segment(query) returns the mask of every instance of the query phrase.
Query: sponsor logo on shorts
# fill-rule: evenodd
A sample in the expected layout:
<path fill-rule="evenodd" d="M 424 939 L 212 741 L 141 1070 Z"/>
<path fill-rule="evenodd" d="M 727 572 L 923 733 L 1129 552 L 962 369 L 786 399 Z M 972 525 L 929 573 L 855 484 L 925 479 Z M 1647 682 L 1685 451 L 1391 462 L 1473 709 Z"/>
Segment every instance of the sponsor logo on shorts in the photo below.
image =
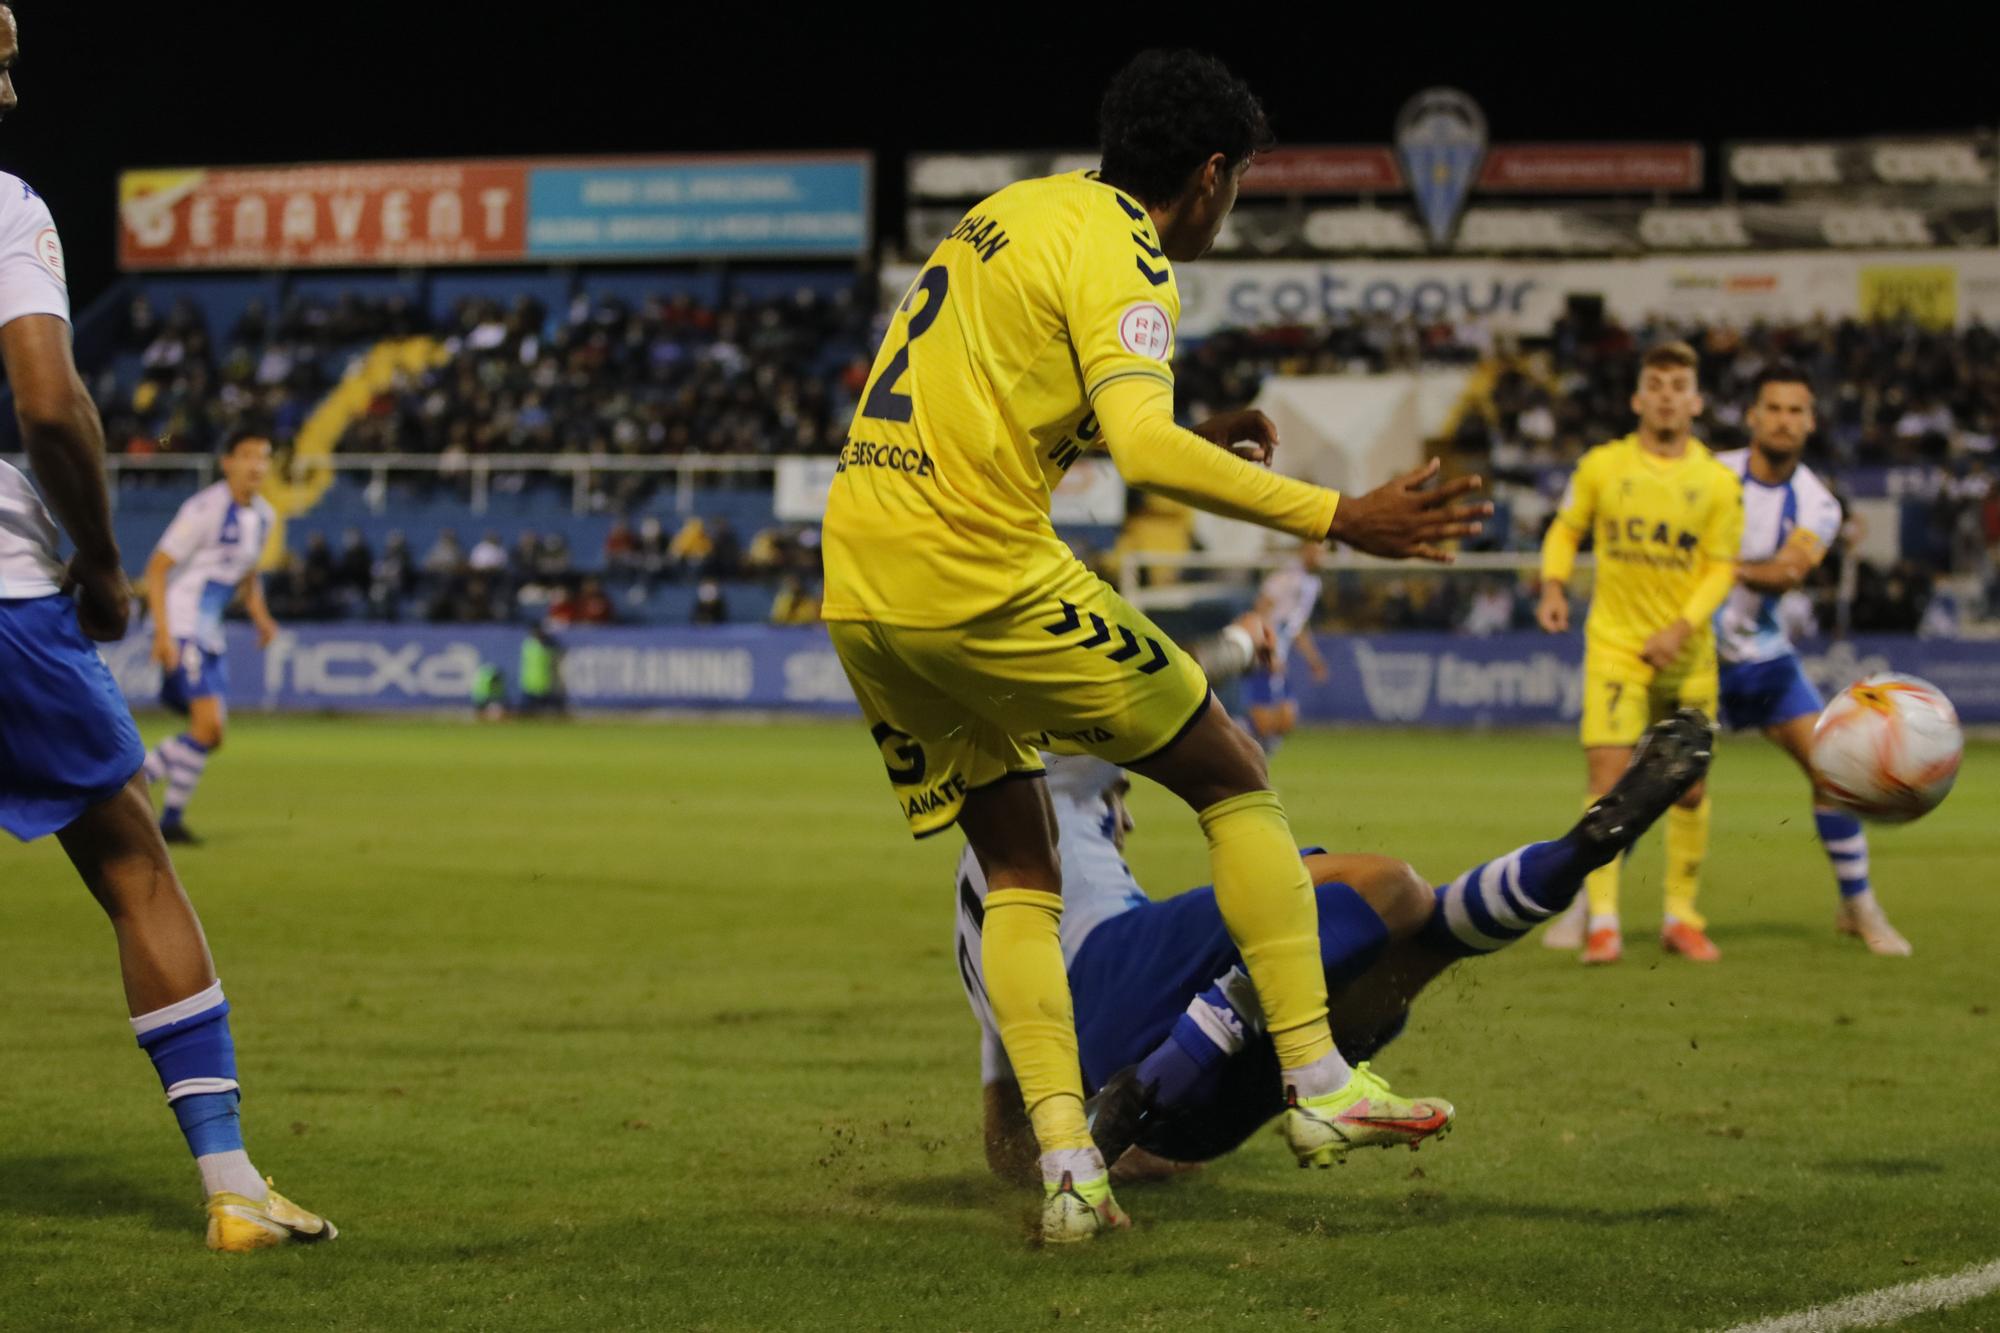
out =
<path fill-rule="evenodd" d="M 870 731 L 883 757 L 890 781 L 897 786 L 910 786 L 922 782 L 927 768 L 927 761 L 921 745 L 909 734 L 898 730 L 885 723 L 878 723 Z"/>
<path fill-rule="evenodd" d="M 962 776 L 955 775 L 930 789 L 908 799 L 905 803 L 906 817 L 914 818 L 948 808 L 964 798 L 967 793 L 967 784 Z"/>
<path fill-rule="evenodd" d="M 1099 725 L 1075 730 L 1047 729 L 1029 741 L 1039 748 L 1047 748 L 1053 742 L 1068 742 L 1078 744 L 1102 744 L 1115 739 L 1115 733 Z"/>

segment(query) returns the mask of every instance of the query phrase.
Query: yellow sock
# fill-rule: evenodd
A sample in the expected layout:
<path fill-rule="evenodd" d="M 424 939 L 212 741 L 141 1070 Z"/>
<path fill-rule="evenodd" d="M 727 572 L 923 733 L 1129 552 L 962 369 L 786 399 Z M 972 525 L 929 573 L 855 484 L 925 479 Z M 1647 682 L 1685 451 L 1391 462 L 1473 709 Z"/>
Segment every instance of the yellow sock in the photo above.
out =
<path fill-rule="evenodd" d="M 1701 872 L 1709 842 L 1711 799 L 1706 795 L 1693 810 L 1675 806 L 1668 810 L 1665 819 L 1666 872 L 1665 877 L 1665 911 L 1668 916 L 1699 929 L 1706 929 L 1706 919 L 1695 907 Z"/>
<path fill-rule="evenodd" d="M 1610 862 L 1586 875 L 1585 888 L 1590 917 L 1617 916 L 1622 854 Z M 1586 810 L 1599 798 L 1593 795 L 1586 795 L 1583 802 Z"/>
<path fill-rule="evenodd" d="M 1592 918 L 1618 915 L 1620 879 L 1622 854 L 1605 865 L 1589 873 L 1584 881 L 1588 902 L 1588 912 Z"/>
<path fill-rule="evenodd" d="M 1313 1064 L 1334 1050 L 1327 1015 L 1325 976 L 1319 943 L 1317 910 L 1312 886 L 1275 791 L 1256 791 L 1222 801 L 1200 812 L 1198 817 L 1209 844 L 1216 904 L 1251 976 L 1283 1070 L 1294 1070 Z"/>
<path fill-rule="evenodd" d="M 1059 931 L 1061 895 L 1033 889 L 1001 888 L 987 893 L 981 953 L 988 999 L 1042 1152 L 1093 1146 L 1084 1114 L 1079 1055 Z"/>

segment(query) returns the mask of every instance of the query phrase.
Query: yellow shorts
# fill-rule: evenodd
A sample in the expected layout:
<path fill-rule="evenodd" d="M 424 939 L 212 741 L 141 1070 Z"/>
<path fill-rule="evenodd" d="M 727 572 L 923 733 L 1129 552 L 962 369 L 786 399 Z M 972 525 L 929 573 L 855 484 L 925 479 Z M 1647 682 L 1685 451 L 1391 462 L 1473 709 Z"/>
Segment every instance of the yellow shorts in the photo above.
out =
<path fill-rule="evenodd" d="M 1681 707 L 1697 707 L 1712 719 L 1717 716 L 1718 670 L 1712 646 L 1705 653 L 1697 649 L 1690 663 L 1678 664 L 1671 673 L 1657 672 L 1634 653 L 1587 644 L 1585 657 L 1581 737 L 1583 747 L 1632 747 L 1650 726 Z"/>
<path fill-rule="evenodd" d="M 936 833 L 956 821 L 967 793 L 1003 780 L 1041 775 L 1040 750 L 1087 753 L 1124 765 L 1152 756 L 1176 741 L 1206 711 L 1210 688 L 1196 661 L 1105 583 L 1079 564 L 1064 581 L 969 624 L 922 630 L 867 621 L 829 621 L 830 636 L 881 753 L 894 792 L 915 837 Z"/>

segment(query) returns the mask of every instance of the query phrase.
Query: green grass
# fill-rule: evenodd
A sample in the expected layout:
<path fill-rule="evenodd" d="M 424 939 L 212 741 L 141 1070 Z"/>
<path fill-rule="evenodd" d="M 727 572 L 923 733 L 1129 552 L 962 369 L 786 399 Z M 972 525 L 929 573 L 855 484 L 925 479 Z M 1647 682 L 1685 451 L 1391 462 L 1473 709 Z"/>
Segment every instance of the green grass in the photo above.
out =
<path fill-rule="evenodd" d="M 948 954 L 952 839 L 905 840 L 872 746 L 854 725 L 472 726 L 244 719 L 211 770 L 192 814 L 210 844 L 180 857 L 233 1004 L 252 1154 L 283 1188 L 342 1224 L 336 1247 L 225 1260 L 203 1251 L 191 1167 L 123 1018 L 109 932 L 52 843 L 9 853 L 0 886 L 0 1326 L 337 1328 L 1153 1328 L 1710 1329 L 2000 1257 L 2000 1014 L 2000 902 L 1992 888 L 2000 749 L 1976 746 L 1953 800 L 1924 824 L 1875 836 L 1876 882 L 1918 957 L 1878 961 L 1830 934 L 1832 893 L 1798 780 L 1768 746 L 1733 742 L 1721 757 L 1706 904 L 1726 959 L 1711 970 L 1661 958 L 1648 936 L 1658 914 L 1658 835 L 1626 871 L 1627 962 L 1591 972 L 1531 944 L 1444 977 L 1381 1063 L 1402 1088 L 1448 1094 L 1462 1110 L 1457 1133 L 1421 1155 L 1373 1154 L 1336 1172 L 1301 1174 L 1266 1136 L 1191 1179 L 1124 1192 L 1140 1230 L 1068 1253 L 1024 1243 L 1033 1200 L 989 1180 L 979 1150 L 976 1043 Z M 1582 763 L 1561 737 L 1323 734 L 1297 737 L 1275 766 L 1301 838 L 1407 856 L 1434 879 L 1570 822 Z M 1194 821 L 1156 791 L 1140 792 L 1133 866 L 1156 894 L 1208 877 Z M 1991 1300 L 1924 1320 L 1925 1329 L 1995 1326 Z"/>

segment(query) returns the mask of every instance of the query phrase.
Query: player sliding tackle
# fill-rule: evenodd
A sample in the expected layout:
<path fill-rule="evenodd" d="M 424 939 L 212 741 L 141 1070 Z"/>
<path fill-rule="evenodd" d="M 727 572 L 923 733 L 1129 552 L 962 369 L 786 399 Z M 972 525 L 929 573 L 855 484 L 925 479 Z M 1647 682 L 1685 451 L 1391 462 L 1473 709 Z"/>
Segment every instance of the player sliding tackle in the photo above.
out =
<path fill-rule="evenodd" d="M 1330 1034 L 1311 887 L 1258 748 L 1215 703 L 1199 665 L 1075 558 L 1050 524 L 1050 491 L 1085 449 L 1107 449 L 1127 482 L 1309 541 L 1340 540 L 1377 555 L 1447 559 L 1442 543 L 1474 533 L 1490 505 L 1457 503 L 1476 478 L 1426 491 L 1434 466 L 1355 498 L 1265 471 L 1276 433 L 1261 413 L 1228 413 L 1191 432 L 1174 424 L 1171 361 L 1180 301 L 1173 267 L 1208 250 L 1268 129 L 1256 98 L 1218 62 L 1192 53 L 1144 53 L 1116 77 L 1102 104 L 1102 169 L 1016 183 L 976 205 L 936 250 L 894 313 L 842 451 L 824 522 L 825 620 L 914 835 L 961 826 L 992 888 L 983 908 L 985 988 L 1041 1150 L 1045 1240 L 1076 1241 L 1125 1222 L 1087 1127 L 1060 937 L 1063 902 L 1055 823 L 1036 746 L 1073 745 L 1160 782 L 1195 809 L 1208 842 L 1219 913 L 1240 949 L 1278 1050 L 1291 1146 L 1305 1160 L 1339 1149 L 1347 1117 L 1392 1115 L 1405 1135 L 1437 1132 L 1451 1117 L 1447 1103 L 1404 1100 L 1339 1056 Z"/>
<path fill-rule="evenodd" d="M 1120 1171 L 1139 1176 L 1228 1153 L 1285 1108 L 1274 1081 L 1277 1058 L 1255 992 L 1207 887 L 1154 903 L 1140 891 L 1120 855 L 1131 824 L 1122 799 L 1128 784 L 1120 770 L 1091 758 L 1052 759 L 1050 780 L 1060 833 L 1066 896 L 1063 943 L 1075 1003 L 1086 1087 L 1105 1089 L 1093 1101 L 1095 1139 L 1109 1162 L 1136 1144 Z M 1333 1003 L 1333 1028 L 1345 1058 L 1364 1062 L 1401 1033 L 1412 1001 L 1451 964 L 1502 949 L 1563 910 L 1579 893 L 1588 874 L 1624 851 L 1705 772 L 1713 731 L 1701 714 L 1688 709 L 1650 729 L 1621 778 L 1564 837 L 1517 848 L 1434 889 L 1405 862 L 1384 856 L 1304 854 L 1319 923 L 1320 963 Z M 956 925 L 960 975 L 981 1028 L 985 1139 L 989 1165 L 1010 1179 L 1032 1172 L 1035 1150 L 1018 1081 L 999 1036 L 978 964 L 985 892 L 980 865 L 969 849 L 959 867 Z M 1363 1133 L 1349 1147 L 1418 1141 Z"/>
<path fill-rule="evenodd" d="M 48 509 L 18 470 L 0 462 L 0 826 L 25 842 L 53 833 L 113 925 L 132 1027 L 153 1064 L 199 1171 L 207 1197 L 209 1247 L 230 1252 L 335 1237 L 335 1227 L 269 1189 L 244 1150 L 229 1012 L 200 925 L 175 873 L 139 772 L 146 752 L 116 684 L 88 640 L 115 642 L 126 632 L 132 600 L 110 521 L 100 420 L 73 364 L 62 254 L 49 211 L 38 195 L 12 176 L 0 176 L 0 351 L 24 442 Z M 16 104 L 11 75 L 18 44 L 12 9 L 0 4 L 0 113 Z M 51 508 L 76 548 L 67 566 L 57 557 L 58 536 Z"/>

